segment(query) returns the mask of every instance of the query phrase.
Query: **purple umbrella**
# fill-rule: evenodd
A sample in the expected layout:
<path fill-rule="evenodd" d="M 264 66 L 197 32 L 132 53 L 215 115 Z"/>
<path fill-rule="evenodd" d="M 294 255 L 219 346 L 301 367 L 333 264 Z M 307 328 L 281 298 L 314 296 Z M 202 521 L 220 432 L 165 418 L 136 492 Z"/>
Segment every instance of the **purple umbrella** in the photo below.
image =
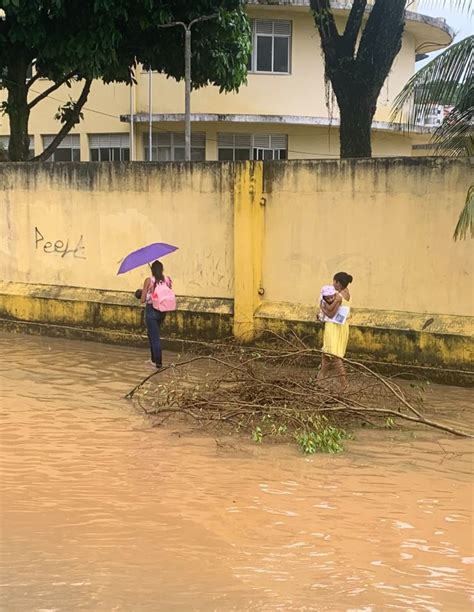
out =
<path fill-rule="evenodd" d="M 154 243 L 132 252 L 125 257 L 121 264 L 117 274 L 121 274 L 151 262 L 177 250 L 178 247 L 164 243 Z"/>

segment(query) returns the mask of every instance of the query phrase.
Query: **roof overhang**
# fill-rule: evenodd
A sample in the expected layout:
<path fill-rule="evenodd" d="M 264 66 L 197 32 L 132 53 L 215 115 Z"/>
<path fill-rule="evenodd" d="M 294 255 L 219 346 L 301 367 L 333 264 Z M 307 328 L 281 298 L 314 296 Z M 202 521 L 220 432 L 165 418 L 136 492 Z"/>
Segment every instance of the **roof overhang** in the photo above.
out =
<path fill-rule="evenodd" d="M 334 118 L 311 116 L 244 114 L 191 113 L 191 121 L 195 123 L 223 123 L 256 124 L 317 127 L 339 127 L 339 118 Z M 186 116 L 182 113 L 152 113 L 151 118 L 151 123 L 183 123 Z M 378 121 L 373 121 L 372 129 L 389 132 L 394 132 L 406 134 L 406 130 L 401 124 Z M 137 124 L 149 124 L 151 115 L 147 113 L 138 113 L 133 115 L 133 122 Z M 411 131 L 420 134 L 431 134 L 434 130 L 425 126 L 419 126 Z M 120 115 L 121 122 L 131 123 L 131 114 Z"/>

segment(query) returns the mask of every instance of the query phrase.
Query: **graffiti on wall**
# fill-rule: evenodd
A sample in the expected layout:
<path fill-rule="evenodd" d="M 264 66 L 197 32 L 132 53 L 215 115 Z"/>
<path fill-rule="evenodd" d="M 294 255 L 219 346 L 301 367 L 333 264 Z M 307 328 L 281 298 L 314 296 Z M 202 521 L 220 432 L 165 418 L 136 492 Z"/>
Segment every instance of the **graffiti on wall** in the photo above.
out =
<path fill-rule="evenodd" d="M 34 231 L 35 249 L 49 255 L 58 255 L 63 258 L 69 255 L 73 258 L 78 259 L 86 259 L 85 252 L 85 247 L 83 243 L 83 235 L 81 234 L 78 240 L 75 242 L 68 237 L 64 240 L 60 239 L 52 240 L 47 240 L 43 234 L 37 226 L 35 226 Z"/>

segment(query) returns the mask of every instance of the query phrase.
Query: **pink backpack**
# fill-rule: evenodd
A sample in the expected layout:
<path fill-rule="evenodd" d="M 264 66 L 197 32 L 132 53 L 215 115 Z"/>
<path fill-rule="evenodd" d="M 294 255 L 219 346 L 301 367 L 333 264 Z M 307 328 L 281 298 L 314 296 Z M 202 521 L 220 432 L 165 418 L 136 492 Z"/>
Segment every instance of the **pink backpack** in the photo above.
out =
<path fill-rule="evenodd" d="M 156 284 L 151 296 L 153 308 L 162 312 L 168 312 L 176 310 L 176 297 L 169 285 L 169 280 L 160 281 Z"/>

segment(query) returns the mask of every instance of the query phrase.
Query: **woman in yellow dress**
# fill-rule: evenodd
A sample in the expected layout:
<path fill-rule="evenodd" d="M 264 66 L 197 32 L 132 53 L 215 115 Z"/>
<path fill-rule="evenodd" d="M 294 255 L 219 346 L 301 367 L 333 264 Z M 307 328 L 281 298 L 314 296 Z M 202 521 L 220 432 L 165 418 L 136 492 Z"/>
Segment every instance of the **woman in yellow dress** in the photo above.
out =
<path fill-rule="evenodd" d="M 323 342 L 321 368 L 318 378 L 323 379 L 326 375 L 332 363 L 338 375 L 342 387 L 345 388 L 347 384 L 346 372 L 342 358 L 344 357 L 346 352 L 349 334 L 349 325 L 348 321 L 350 310 L 350 301 L 351 297 L 347 286 L 353 281 L 353 277 L 349 274 L 345 272 L 338 272 L 333 279 L 334 294 L 325 296 L 321 301 L 321 309 L 324 315 L 325 324 Z M 325 293 L 333 293 L 326 289 Z M 341 306 L 345 307 L 340 311 Z M 333 318 L 334 322 L 329 320 Z"/>

